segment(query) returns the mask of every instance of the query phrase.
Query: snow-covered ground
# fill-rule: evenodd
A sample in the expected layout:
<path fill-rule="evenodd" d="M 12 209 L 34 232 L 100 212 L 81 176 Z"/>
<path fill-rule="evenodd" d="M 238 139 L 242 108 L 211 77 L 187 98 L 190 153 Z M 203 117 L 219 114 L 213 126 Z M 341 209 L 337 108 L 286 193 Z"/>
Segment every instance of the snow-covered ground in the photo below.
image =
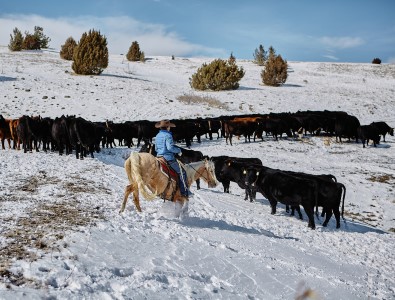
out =
<path fill-rule="evenodd" d="M 141 201 L 143 213 L 137 213 L 130 198 L 125 213 L 118 214 L 127 180 L 123 165 L 130 152 L 140 149 L 120 147 L 104 150 L 92 159 L 78 160 L 73 156 L 60 156 L 56 153 L 26 153 L 10 149 L 0 150 L 0 299 L 288 299 L 292 299 L 305 293 L 306 297 L 324 299 L 395 299 L 395 137 L 389 136 L 376 148 L 346 142 L 340 145 L 333 138 L 327 146 L 321 137 L 261 141 L 247 144 L 241 139 L 230 146 L 222 139 L 207 140 L 203 136 L 201 144 L 193 143 L 192 148 L 208 155 L 226 155 L 260 158 L 266 166 L 315 174 L 332 173 L 347 187 L 345 206 L 346 221 L 336 230 L 333 216 L 327 228 L 322 227 L 319 219 L 316 231 L 308 229 L 306 220 L 290 217 L 280 204 L 276 215 L 271 215 L 268 201 L 259 193 L 255 203 L 244 202 L 242 190 L 231 182 L 231 194 L 223 194 L 221 185 L 211 190 L 204 183 L 199 191 L 193 184 L 194 197 L 189 202 L 189 216 L 180 220 L 174 217 L 174 205 L 159 199 L 155 201 Z M 145 63 L 128 63 L 122 55 L 110 56 L 109 67 L 99 76 L 75 76 L 68 61 L 61 60 L 55 51 L 10 53 L 6 47 L 0 47 L 0 113 L 6 118 L 17 118 L 25 114 L 56 118 L 64 114 L 81 116 L 92 121 L 160 120 L 166 118 L 191 118 L 238 114 L 281 112 L 295 112 L 299 110 L 343 110 L 355 116 L 365 125 L 373 121 L 384 121 L 395 127 L 395 65 L 289 62 L 290 69 L 287 84 L 278 88 L 262 86 L 260 76 L 261 68 L 250 61 L 236 61 L 246 72 L 238 90 L 221 92 L 196 92 L 189 87 L 189 78 L 202 64 L 212 60 L 202 58 L 152 57 Z M 224 104 L 222 108 L 210 106 L 203 102 L 187 104 L 178 98 L 184 95 L 195 95 L 215 99 Z"/>

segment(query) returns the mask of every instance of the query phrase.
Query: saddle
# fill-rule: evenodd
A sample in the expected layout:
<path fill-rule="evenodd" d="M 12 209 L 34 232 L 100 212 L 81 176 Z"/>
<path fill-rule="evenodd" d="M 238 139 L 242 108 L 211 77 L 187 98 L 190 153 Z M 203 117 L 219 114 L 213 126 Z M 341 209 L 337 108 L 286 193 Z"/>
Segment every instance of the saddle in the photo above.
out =
<path fill-rule="evenodd" d="M 162 157 L 157 157 L 157 161 L 159 162 L 160 169 L 162 173 L 166 175 L 170 179 L 176 182 L 178 182 L 178 177 L 179 179 L 178 173 L 172 169 L 165 159 Z"/>

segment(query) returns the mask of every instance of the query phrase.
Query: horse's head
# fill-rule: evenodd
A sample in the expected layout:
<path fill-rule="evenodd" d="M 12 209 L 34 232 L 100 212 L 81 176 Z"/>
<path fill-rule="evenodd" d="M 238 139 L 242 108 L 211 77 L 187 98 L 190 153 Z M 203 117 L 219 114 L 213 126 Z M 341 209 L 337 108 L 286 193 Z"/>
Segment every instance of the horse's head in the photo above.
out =
<path fill-rule="evenodd" d="M 207 183 L 209 188 L 213 188 L 217 186 L 218 182 L 216 178 L 215 171 L 215 166 L 213 162 L 213 161 L 205 159 L 204 162 L 205 176 L 202 176 L 202 177 Z"/>

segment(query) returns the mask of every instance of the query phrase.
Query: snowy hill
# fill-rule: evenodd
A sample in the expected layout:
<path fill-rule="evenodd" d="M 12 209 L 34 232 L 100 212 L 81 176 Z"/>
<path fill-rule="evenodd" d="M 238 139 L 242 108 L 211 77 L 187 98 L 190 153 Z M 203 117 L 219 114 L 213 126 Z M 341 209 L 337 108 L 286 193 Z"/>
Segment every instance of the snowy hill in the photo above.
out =
<path fill-rule="evenodd" d="M 395 137 L 389 136 L 376 148 L 350 142 L 336 143 L 334 137 L 326 145 L 323 138 L 307 136 L 301 140 L 289 138 L 276 141 L 270 137 L 258 142 L 244 143 L 244 139 L 234 139 L 233 146 L 226 145 L 224 139 L 209 140 L 202 137 L 202 144 L 193 143 L 192 148 L 210 156 L 223 155 L 260 158 L 265 166 L 314 174 L 331 173 L 346 186 L 345 220 L 337 230 L 333 216 L 327 228 L 321 226 L 323 220 L 317 220 L 317 230 L 307 229 L 307 221 L 289 216 L 282 205 L 278 206 L 277 215 L 271 215 L 268 201 L 259 193 L 255 203 L 244 202 L 243 191 L 235 183 L 231 183 L 231 194 L 224 194 L 221 185 L 211 190 L 203 184 L 199 191 L 193 184 L 194 197 L 189 202 L 189 216 L 181 220 L 174 218 L 174 204 L 159 200 L 141 202 L 143 212 L 138 214 L 130 200 L 123 214 L 118 214 L 127 180 L 123 165 L 130 152 L 140 149 L 120 147 L 104 149 L 92 159 L 78 160 L 73 156 L 60 156 L 56 153 L 25 153 L 10 149 L 0 150 L 0 275 L 0 299 L 170 299 L 292 299 L 311 289 L 309 297 L 321 299 L 393 299 L 395 295 L 395 236 Z M 10 53 L 6 47 L 0 47 L 0 114 L 7 118 L 18 118 L 24 114 L 55 118 L 64 114 L 80 116 L 92 121 L 117 121 L 212 117 L 223 115 L 298 111 L 303 110 L 341 110 L 357 117 L 363 125 L 378 120 L 395 127 L 395 65 L 289 62 L 289 78 L 284 86 L 276 88 L 261 85 L 260 76 L 261 68 L 249 61 L 236 61 L 246 72 L 238 90 L 221 92 L 196 92 L 189 87 L 189 79 L 201 64 L 212 60 L 203 58 L 152 57 L 145 63 L 130 63 L 122 55 L 111 55 L 108 68 L 99 76 L 79 76 L 72 73 L 71 62 L 62 60 L 53 51 Z M 185 103 L 180 96 L 199 96 L 207 101 Z"/>

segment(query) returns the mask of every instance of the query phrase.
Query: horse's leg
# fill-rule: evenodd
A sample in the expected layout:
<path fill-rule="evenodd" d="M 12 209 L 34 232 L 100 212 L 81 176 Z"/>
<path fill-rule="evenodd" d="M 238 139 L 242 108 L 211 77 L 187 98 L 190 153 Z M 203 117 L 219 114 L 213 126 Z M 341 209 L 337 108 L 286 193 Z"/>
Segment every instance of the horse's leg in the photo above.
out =
<path fill-rule="evenodd" d="M 140 205 L 139 198 L 139 193 L 138 188 L 134 188 L 133 191 L 133 200 L 136 208 L 138 212 L 142 212 Z"/>
<path fill-rule="evenodd" d="M 179 201 L 181 205 L 180 218 L 187 216 L 189 203 L 188 199 L 182 198 L 184 199 L 180 199 Z"/>
<path fill-rule="evenodd" d="M 122 213 L 125 209 L 128 198 L 131 192 L 132 194 L 133 190 L 133 186 L 134 185 L 130 184 L 126 186 L 125 191 L 123 202 L 120 210 L 119 213 Z"/>

